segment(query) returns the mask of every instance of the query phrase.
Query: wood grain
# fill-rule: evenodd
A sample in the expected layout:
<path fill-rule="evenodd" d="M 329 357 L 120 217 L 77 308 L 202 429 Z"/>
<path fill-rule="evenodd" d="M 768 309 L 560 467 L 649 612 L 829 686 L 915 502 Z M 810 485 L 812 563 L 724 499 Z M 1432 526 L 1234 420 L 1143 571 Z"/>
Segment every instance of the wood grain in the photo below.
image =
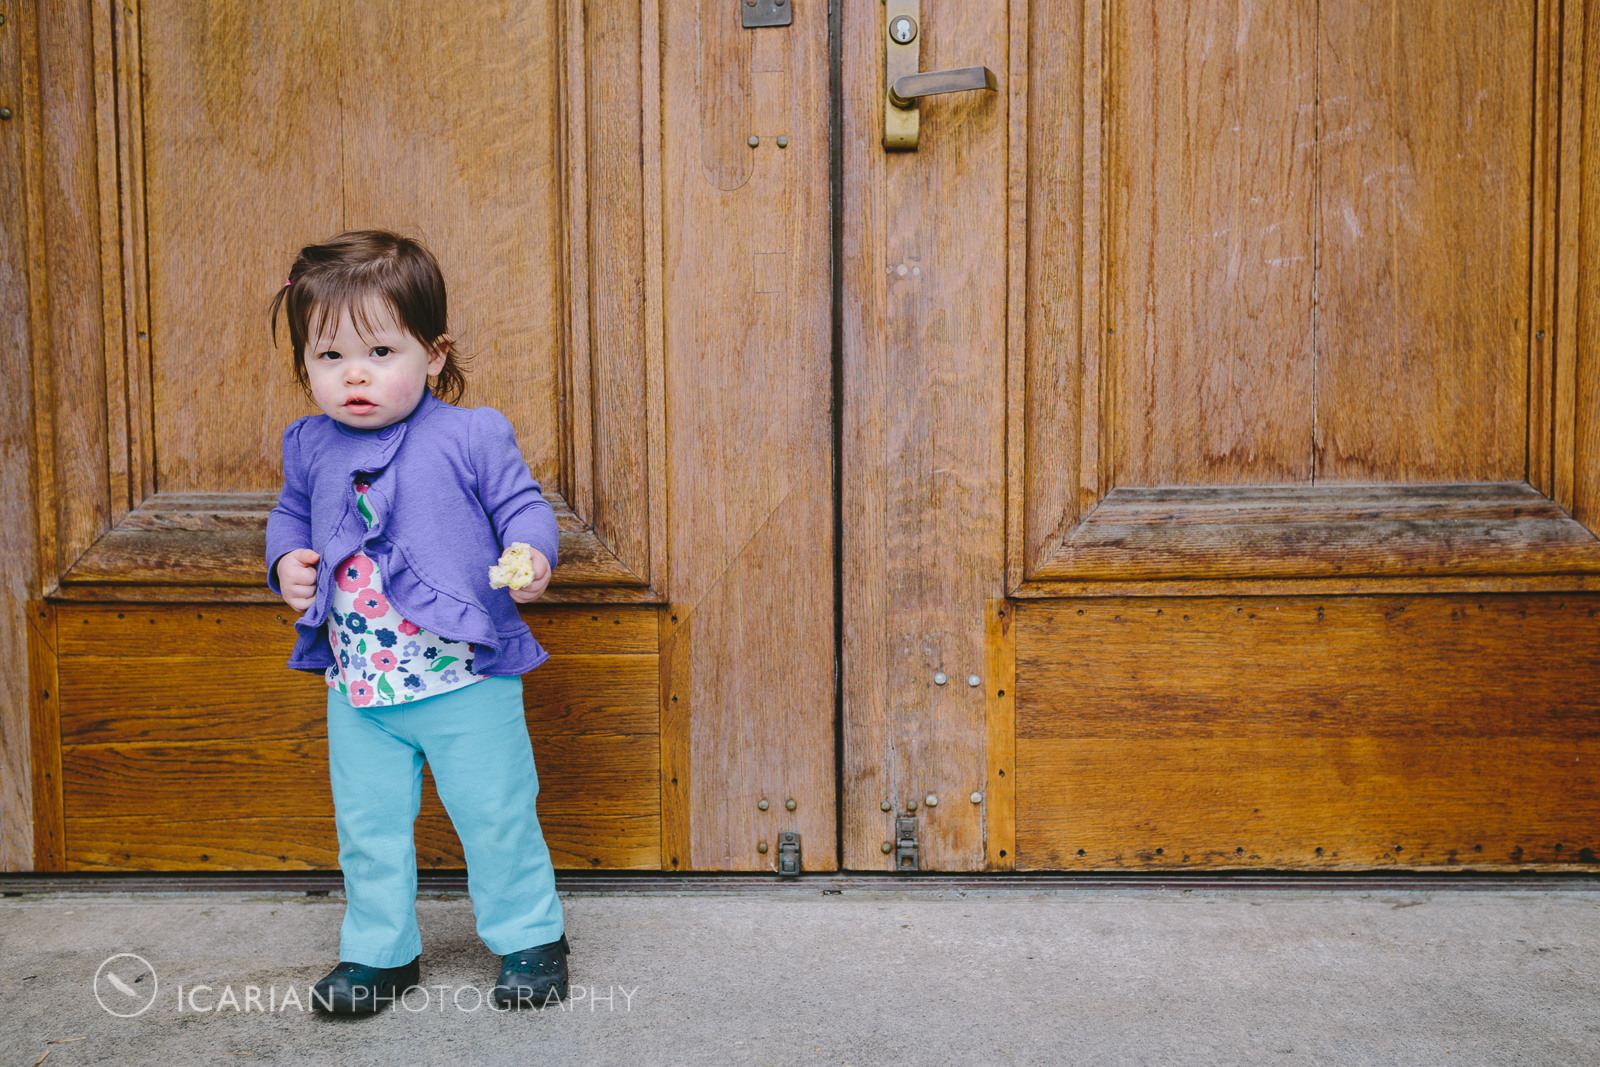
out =
<path fill-rule="evenodd" d="M 596 535 L 631 572 L 661 583 L 665 576 L 653 570 L 650 554 L 650 511 L 665 506 L 664 497 L 650 494 L 647 396 L 659 395 L 661 380 L 647 367 L 644 318 L 645 246 L 643 108 L 646 99 L 641 81 L 640 4 L 621 0 L 598 0 L 585 6 L 587 112 L 586 127 L 588 283 L 592 375 L 592 479 L 596 487 L 590 521 Z"/>
<path fill-rule="evenodd" d="M 157 819 L 186 816 L 197 811 L 240 818 L 276 813 L 291 817 L 325 815 L 331 811 L 325 734 L 287 739 L 62 746 L 63 809 L 69 818 L 139 815 Z M 659 755 L 654 734 L 544 734 L 532 730 L 536 763 L 541 766 L 540 807 L 550 818 L 547 834 L 557 834 L 563 814 L 594 815 L 610 811 L 657 812 Z"/>
<path fill-rule="evenodd" d="M 113 4 L 96 4 L 89 7 L 94 99 L 93 120 L 98 207 L 97 256 L 102 353 L 101 366 L 103 375 L 106 499 L 103 523 L 113 523 L 132 506 L 127 428 L 138 416 L 129 410 L 130 389 L 122 255 L 124 231 L 119 193 L 123 182 L 118 139 L 126 127 L 121 102 L 125 80 L 119 76 L 127 57 L 118 39 Z"/>
<path fill-rule="evenodd" d="M 67 862 L 72 869 L 263 869 L 330 865 L 335 859 L 326 768 L 325 687 L 319 678 L 283 666 L 292 641 L 292 614 L 282 607 L 123 604 L 49 606 L 61 665 L 45 739 L 63 753 L 58 808 L 65 810 Z M 523 611 L 553 657 L 526 679 L 524 699 L 541 779 L 541 821 L 559 866 L 658 867 L 661 861 L 660 675 L 655 607 L 536 606 Z M 419 822 L 419 863 L 460 867 L 461 851 L 438 800 L 429 799 Z M 231 680 L 225 691 L 212 684 L 218 664 L 226 662 Z M 117 835 L 129 818 L 152 825 L 126 838 Z M 237 700 L 240 685 L 253 693 L 250 701 Z"/>
<path fill-rule="evenodd" d="M 687 605 L 668 606 L 660 609 L 659 630 L 661 789 L 661 855 L 663 870 L 685 870 L 689 868 L 692 851 L 692 762 L 691 739 L 692 657 L 689 645 L 691 629 L 679 620 L 688 618 Z"/>
<path fill-rule="evenodd" d="M 798 808 L 781 827 L 802 832 L 806 869 L 834 867 L 833 648 L 829 286 L 827 13 L 824 4 L 796 5 L 792 28 L 741 30 L 737 8 L 711 2 L 660 7 L 661 187 L 646 194 L 662 203 L 663 305 L 669 604 L 681 606 L 679 626 L 689 626 L 691 869 L 766 870 L 772 862 L 755 848 L 775 816 L 757 811 L 758 797 L 796 798 Z"/>
<path fill-rule="evenodd" d="M 1594 865 L 1600 798 L 1600 701 L 1591 682 L 1600 666 L 1600 595 L 1126 599 L 1024 604 L 1017 607 L 1017 840 L 1019 868 L 1223 866 L 1300 867 Z"/>
<path fill-rule="evenodd" d="M 1590 28 L 1585 38 L 1584 99 L 1588 104 L 1582 112 L 1581 221 L 1579 227 L 1577 281 L 1578 306 L 1576 312 L 1580 340 L 1573 346 L 1575 410 L 1572 504 L 1572 515 L 1590 530 L 1600 532 L 1600 355 L 1594 339 L 1600 336 L 1600 300 L 1596 296 L 1600 278 L 1600 106 L 1593 106 L 1600 101 L 1600 24 Z"/>
<path fill-rule="evenodd" d="M 1427 577 L 1365 577 L 1136 580 L 1138 579 L 1038 581 L 1026 583 L 1010 595 L 1029 599 L 1146 596 L 1266 596 L 1461 593 L 1473 594 L 1581 592 L 1600 591 L 1600 575 L 1534 575 L 1492 576 L 1452 575 Z"/>
<path fill-rule="evenodd" d="M 1019 138 L 1013 117 L 1011 167 L 1022 168 L 1021 189 L 1013 177 L 1012 212 L 1024 215 L 1026 242 L 1011 241 L 1007 252 L 1014 267 L 1024 268 L 1025 288 L 1008 296 L 1008 324 L 1026 324 L 1020 345 L 1013 325 L 1008 350 L 1025 356 L 1008 360 L 1008 583 L 1014 587 L 1057 548 L 1062 537 L 1097 500 L 1097 481 L 1088 475 L 1098 458 L 1083 438 L 1086 425 L 1097 432 L 1100 419 L 1096 358 L 1099 334 L 1098 292 L 1087 293 L 1086 272 L 1098 268 L 1099 100 L 1088 110 L 1084 62 L 1092 42 L 1096 67 L 1100 42 L 1088 40 L 1099 11 L 1057 11 L 1039 3 L 1021 6 L 1030 23 L 1024 135 Z M 1015 210 L 1020 196 L 1026 211 Z"/>
<path fill-rule="evenodd" d="M 1318 210 L 1321 218 L 1317 374 L 1317 478 L 1329 482 L 1513 481 L 1526 476 L 1531 172 L 1535 26 L 1533 0 L 1487 5 L 1463 1 L 1419 7 L 1394 0 L 1364 0 L 1321 7 Z"/>
<path fill-rule="evenodd" d="M 145 208 L 143 54 L 138 3 L 106 4 L 113 36 L 116 83 L 116 184 L 117 215 L 120 227 L 120 276 L 106 280 L 119 286 L 119 318 L 122 329 L 117 359 L 108 352 L 107 366 L 120 365 L 123 370 L 124 396 L 120 399 L 125 418 L 111 422 L 108 466 L 125 471 L 121 486 L 112 492 L 111 522 L 115 524 L 156 491 L 155 468 L 154 400 L 151 377 L 147 217 Z M 107 397 L 114 406 L 119 398 Z"/>
<path fill-rule="evenodd" d="M 79 131 L 91 190 L 65 198 L 97 216 L 61 224 L 64 236 L 86 234 L 94 255 L 54 247 L 37 274 L 41 308 L 51 308 L 45 278 L 82 290 L 59 307 L 99 302 L 104 341 L 91 391 L 104 410 L 93 414 L 79 399 L 35 428 L 48 462 L 39 479 L 53 517 L 57 481 L 74 539 L 58 561 L 56 517 L 48 523 L 49 580 L 69 561 L 82 564 L 66 580 L 124 585 L 128 598 L 160 598 L 174 581 L 214 587 L 256 580 L 223 573 L 254 551 L 248 539 L 129 536 L 163 529 L 137 506 L 160 485 L 168 502 L 195 493 L 261 492 L 276 487 L 281 425 L 310 408 L 288 380 L 282 353 L 263 353 L 260 313 L 295 247 L 347 225 L 382 225 L 418 233 L 437 247 L 456 294 L 456 334 L 463 350 L 481 357 L 473 395 L 507 410 L 537 477 L 555 490 L 579 474 L 561 467 L 558 361 L 560 167 L 554 122 L 527 123 L 556 96 L 555 0 L 510 15 L 489 9 L 386 11 L 324 0 L 279 11 L 191 12 L 159 0 L 145 9 L 91 6 L 80 21 L 55 19 L 52 56 L 75 103 L 48 136 Z M 639 132 L 618 141 L 613 116 L 639 115 L 636 83 L 631 109 L 614 93 L 595 107 L 605 203 L 626 194 L 628 160 L 633 159 L 634 210 L 596 215 L 606 234 L 595 258 L 605 345 L 592 369 L 601 457 L 582 475 L 586 522 L 575 518 L 560 598 L 602 601 L 657 599 L 624 591 L 650 582 L 652 501 L 660 498 L 659 462 L 646 458 L 652 398 L 638 313 L 642 272 Z M 600 81 L 609 88 L 638 82 L 638 36 L 609 34 L 597 23 Z M 191 371 L 195 352 L 227 351 L 234 394 L 253 398 L 246 423 Z M 197 195 L 218 210 L 225 223 L 202 226 L 190 208 Z M 369 66 L 395 53 L 405 56 L 376 78 Z M 53 194 L 40 178 L 37 215 Z M 57 448 L 75 449 L 94 460 L 64 459 Z M 630 560 L 622 564 L 606 542 L 619 544 Z M 108 519 L 120 528 L 97 545 Z M 328 138 L 329 116 L 345 135 Z M 231 325 L 207 333 L 218 314 Z M 153 467 L 158 437 L 163 471 Z"/>
<path fill-rule="evenodd" d="M 1554 491 L 1553 420 L 1555 353 L 1559 340 L 1555 322 L 1560 271 L 1558 260 L 1561 163 L 1560 107 L 1562 98 L 1561 3 L 1534 0 L 1533 100 L 1530 193 L 1532 224 L 1529 235 L 1530 297 L 1526 466 L 1528 483 L 1549 496 Z M 1570 490 L 1564 504 L 1570 507 Z"/>
<path fill-rule="evenodd" d="M 36 115 L 24 105 L 20 34 L 26 24 L 0 36 L 0 94 L 15 116 L 0 128 L 0 187 L 12 192 L 0 199 L 0 508 L 9 518 L 0 528 L 0 658 L 11 664 L 28 663 L 30 609 L 27 603 L 37 580 L 38 526 L 31 471 L 33 447 L 32 340 L 30 335 L 29 224 L 23 126 L 33 127 Z M 33 866 L 33 840 L 29 678 L 25 671 L 11 670 L 0 681 L 0 871 L 30 870 Z"/>
<path fill-rule="evenodd" d="M 417 234 L 435 251 L 451 290 L 452 328 L 473 360 L 468 403 L 496 405 L 510 418 L 536 480 L 559 485 L 558 297 L 561 292 L 558 139 L 556 112 L 558 31 L 555 0 L 505 5 L 446 0 L 424 5 L 343 4 L 340 68 L 344 226 L 383 226 Z"/>
<path fill-rule="evenodd" d="M 89 871 L 278 870 L 337 869 L 338 849 L 333 816 L 227 820 L 190 817 L 155 825 L 141 817 L 74 818 L 68 826 L 74 845 L 70 870 Z M 570 826 L 559 838 L 546 839 L 556 868 L 583 869 L 652 866 L 640 862 L 648 853 L 646 842 L 656 827 L 648 816 L 594 817 Z M 459 869 L 466 866 L 462 848 L 430 784 L 416 826 L 417 862 L 423 869 Z"/>
<path fill-rule="evenodd" d="M 1093 738 L 1063 746 L 1019 741 L 1019 787 L 1028 799 L 1049 794 L 1054 810 L 1025 806 L 1030 815 L 1019 826 L 1019 869 L 1300 868 L 1382 869 L 1386 867 L 1503 870 L 1562 867 L 1600 868 L 1600 845 L 1592 829 L 1600 810 L 1594 799 L 1600 782 L 1593 769 L 1600 747 L 1591 742 L 1573 745 L 1523 737 L 1505 741 L 1409 742 L 1397 747 L 1361 738 L 1285 743 L 1250 739 L 1173 742 L 1154 750 L 1149 743 Z"/>
<path fill-rule="evenodd" d="M 283 657 L 139 657 L 139 673 L 169 680 L 164 689 L 121 668 L 126 658 L 71 657 L 61 677 L 61 737 L 64 744 L 130 742 L 251 740 L 303 736 L 322 727 L 326 686 L 317 676 L 285 669 Z M 556 655 L 526 678 L 530 730 L 537 734 L 596 733 L 657 734 L 657 657 Z M 213 673 L 220 658 L 226 660 L 232 684 L 226 688 L 181 682 Z M 240 705 L 237 694 L 242 687 L 254 695 L 248 705 Z"/>
<path fill-rule="evenodd" d="M 1106 165 L 1112 266 L 1108 305 L 1115 398 L 1115 472 L 1118 485 L 1209 485 L 1297 483 L 1312 479 L 1314 178 L 1317 3 L 1307 0 L 1258 8 L 1214 0 L 1188 0 L 1182 3 L 1118 3 L 1108 31 L 1118 79 L 1109 105 L 1115 148 Z"/>
<path fill-rule="evenodd" d="M 958 93 L 923 101 L 918 151 L 886 153 L 881 149 L 883 33 L 880 5 L 858 0 L 843 11 L 844 145 L 843 226 L 848 246 L 843 265 L 841 483 L 843 582 L 844 866 L 855 869 L 893 869 L 893 858 L 882 854 L 884 799 L 898 808 L 927 794 L 963 797 L 984 786 L 986 720 L 983 693 L 963 680 L 983 670 L 986 603 L 1003 595 L 1005 548 L 1005 461 L 1009 93 Z M 925 71 L 986 63 L 1006 87 L 1014 76 L 1005 58 L 1011 29 L 1004 3 L 948 4 L 926 0 L 920 20 L 939 29 L 920 38 Z M 977 870 L 984 862 L 983 826 L 975 805 L 957 803 L 920 814 L 919 847 L 924 870 Z M 935 671 L 948 673 L 951 685 L 934 685 Z"/>
<path fill-rule="evenodd" d="M 1552 24 L 1558 47 L 1540 47 L 1548 66 L 1559 67 L 1558 105 L 1553 116 L 1546 110 L 1540 113 L 1552 131 L 1551 170 L 1555 176 L 1552 210 L 1544 240 L 1554 254 L 1555 263 L 1547 285 L 1552 305 L 1552 341 L 1545 350 L 1554 366 L 1546 375 L 1551 389 L 1549 429 L 1534 421 L 1534 409 L 1530 402 L 1530 431 L 1549 439 L 1552 499 L 1570 512 L 1574 506 L 1574 484 L 1577 417 L 1577 373 L 1580 345 L 1579 329 L 1582 294 L 1580 283 L 1584 165 L 1584 103 L 1586 78 L 1586 31 L 1588 15 L 1583 0 L 1552 4 L 1545 0 L 1559 17 L 1559 25 Z"/>
<path fill-rule="evenodd" d="M 755 133 L 751 59 L 753 33 L 743 30 L 740 8 L 715 0 L 699 0 L 696 20 L 698 47 L 695 66 L 699 116 L 697 145 L 706 180 L 719 190 L 734 191 L 747 184 L 754 169 L 754 150 L 747 144 L 748 132 Z"/>
<path fill-rule="evenodd" d="M 1006 871 L 1014 869 L 1016 860 L 1015 755 L 1015 608 L 1009 601 L 997 600 L 987 604 L 985 632 L 986 660 L 983 675 L 987 717 L 986 749 L 987 780 L 983 795 L 984 843 L 985 850 L 984 869 Z"/>
<path fill-rule="evenodd" d="M 78 817 L 68 821 L 68 832 L 73 845 L 68 870 L 84 871 L 307 870 L 334 870 L 338 868 L 338 847 L 333 815 L 303 817 L 211 818 L 203 809 L 155 822 L 144 816 Z"/>
<path fill-rule="evenodd" d="M 157 494 L 102 536 L 60 578 L 67 591 L 106 584 L 126 591 L 125 600 L 141 600 L 140 586 L 265 586 L 265 518 L 275 498 L 272 494 Z M 641 601 L 657 599 L 645 580 L 624 565 L 556 491 L 546 493 L 555 513 L 560 533 L 560 559 L 552 583 L 553 595 L 600 601 L 611 595 Z"/>
<path fill-rule="evenodd" d="M 109 477 L 106 464 L 106 339 L 101 304 L 99 147 L 95 137 L 97 109 L 113 108 L 112 99 L 96 97 L 95 60 L 91 5 L 43 5 L 37 9 L 37 92 L 40 138 L 38 195 L 31 207 L 42 220 L 40 258 L 30 280 L 30 300 L 40 303 L 44 319 L 34 331 L 36 431 L 45 592 L 64 563 L 82 553 L 109 523 Z"/>
<path fill-rule="evenodd" d="M 274 349 L 265 319 L 267 305 L 299 246 L 335 235 L 345 224 L 346 168 L 341 159 L 340 111 L 345 13 L 339 0 L 307 0 L 287 6 L 222 5 L 204 9 L 172 0 L 143 0 L 140 13 L 143 84 L 143 170 L 148 234 L 150 349 L 153 371 L 156 482 L 164 492 L 277 490 L 282 428 L 295 417 L 315 412 L 291 378 L 287 345 Z M 345 123 L 353 141 L 381 133 Z"/>
<path fill-rule="evenodd" d="M 1523 483 L 1443 486 L 1260 488 L 1238 489 L 1116 489 L 1032 577 L 1042 580 L 1269 579 L 1312 577 L 1579 574 L 1600 573 L 1600 541 L 1553 503 Z"/>
<path fill-rule="evenodd" d="M 63 829 L 63 781 L 60 740 L 60 703 L 59 699 L 57 613 L 55 606 L 37 601 L 26 603 L 29 722 L 25 737 L 29 752 L 31 795 L 21 810 L 30 814 L 32 853 L 28 866 L 35 871 L 64 871 L 66 852 Z"/>
<path fill-rule="evenodd" d="M 26 260 L 26 341 L 18 340 L 18 350 L 25 348 L 29 357 L 30 412 L 32 496 L 30 512 L 35 550 L 33 562 L 35 581 L 28 595 L 42 594 L 53 584 L 59 561 L 59 536 L 56 502 L 55 427 L 51 412 L 55 402 L 54 366 L 50 357 L 51 327 L 47 274 L 49 258 L 47 253 L 44 111 L 42 98 L 39 17 L 36 3 L 19 4 L 19 24 L 14 38 L 17 49 L 18 106 L 13 123 L 20 154 L 21 228 L 7 231 L 8 248 L 19 246 Z"/>

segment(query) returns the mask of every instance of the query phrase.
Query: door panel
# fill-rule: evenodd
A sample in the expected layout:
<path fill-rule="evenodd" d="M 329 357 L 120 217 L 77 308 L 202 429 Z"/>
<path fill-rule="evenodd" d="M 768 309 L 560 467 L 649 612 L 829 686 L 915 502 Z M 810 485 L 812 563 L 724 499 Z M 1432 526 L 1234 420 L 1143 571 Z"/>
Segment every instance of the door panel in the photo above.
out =
<path fill-rule="evenodd" d="M 1112 78 L 1106 182 L 1111 271 L 1106 329 L 1112 364 L 1114 484 L 1140 485 L 1243 485 L 1306 482 L 1312 479 L 1313 351 L 1316 130 L 1316 0 L 1274 4 L 1268 12 L 1222 2 L 1119 2 L 1108 31 Z"/>
<path fill-rule="evenodd" d="M 922 865 L 936 868 L 1592 864 L 1596 782 L 1581 767 L 1597 715 L 1577 693 L 1593 674 L 1594 607 L 1577 592 L 1600 588 L 1600 552 L 1587 493 L 1554 488 L 1596 466 L 1591 411 L 1566 399 L 1594 375 L 1577 323 L 1588 313 L 1576 250 L 1583 241 L 1571 198 L 1597 162 L 1568 123 L 1586 85 L 1584 16 L 1552 5 L 1410 7 L 1119 3 L 987 10 L 923 0 L 923 69 L 989 62 L 1003 91 L 924 99 L 919 150 L 885 157 L 879 145 L 883 16 L 871 5 L 845 6 L 844 616 L 846 865 L 894 866 L 877 848 L 912 795 L 983 770 L 986 791 L 964 834 L 950 832 L 948 805 L 918 813 Z M 956 508 L 941 545 L 916 538 L 941 498 L 932 470 L 1007 517 L 1003 532 Z M 923 307 L 904 298 L 950 262 L 964 265 L 960 288 Z M 960 437 L 920 414 L 956 392 L 968 399 Z M 927 678 L 942 667 L 954 682 L 987 658 L 982 685 L 967 703 Z M 901 280 L 908 234 L 922 270 Z M 1003 440 L 1004 479 L 993 473 L 990 447 Z"/>
<path fill-rule="evenodd" d="M 350 226 L 385 226 L 420 234 L 438 254 L 451 287 L 454 327 L 473 363 L 465 403 L 504 409 L 558 514 L 562 560 L 549 593 L 523 614 L 555 658 L 528 681 L 529 723 L 542 768 L 545 829 L 562 866 L 774 869 L 780 831 L 800 832 L 806 869 L 835 867 L 831 442 L 826 10 L 806 8 L 792 28 L 744 31 L 736 5 L 664 8 L 619 1 L 429 6 L 303 0 L 269 8 L 96 2 L 18 20 L 51 106 L 23 111 L 16 125 L 46 149 L 26 187 L 43 235 L 31 241 L 30 282 L 63 321 L 32 325 L 38 495 L 40 602 L 30 607 L 32 851 L 41 869 L 326 867 L 333 862 L 315 680 L 283 672 L 288 618 L 262 583 L 263 522 L 279 480 L 278 442 L 285 422 L 309 411 L 264 323 L 264 309 L 296 247 Z M 442 810 L 429 800 L 418 830 L 422 863 L 458 866 L 460 854 Z M 239 658 L 258 699 L 219 696 L 203 661 Z M 184 800 L 198 781 L 239 802 L 202 809 Z M 105 685 L 106 663 L 137 663 L 139 677 Z M 281 801 L 277 821 L 242 803 L 256 794 Z"/>
<path fill-rule="evenodd" d="M 1558 866 L 1596 863 L 1595 825 L 1600 825 L 1600 700 L 1592 683 L 1600 668 L 1600 595 L 1487 595 L 1241 598 L 1173 597 L 1030 601 L 1018 607 L 1016 740 L 1018 869 L 1192 868 L 1258 866 L 1272 868 Z"/>
<path fill-rule="evenodd" d="M 884 8 L 875 2 L 844 7 L 844 384 L 841 509 L 843 523 L 844 865 L 849 868 L 896 867 L 881 845 L 894 839 L 894 816 L 916 810 L 923 868 L 967 870 L 984 862 L 982 807 L 968 798 L 984 790 L 986 717 L 984 621 L 987 603 L 1003 595 L 1004 549 L 1007 213 L 1006 111 L 1003 98 L 989 92 L 950 95 L 924 107 L 918 152 L 886 154 L 881 146 Z M 1004 4 L 924 4 L 921 55 L 927 70 L 1003 63 L 1009 37 Z"/>
<path fill-rule="evenodd" d="M 338 858 L 328 783 L 323 688 L 319 679 L 284 669 L 281 639 L 293 616 L 269 605 L 102 605 L 66 603 L 55 609 L 64 862 L 70 870 L 332 867 Z M 661 845 L 655 608 L 581 605 L 529 613 L 529 621 L 552 657 L 528 682 L 529 727 L 540 772 L 539 814 L 558 867 L 659 868 Z M 428 777 L 418 824 L 419 865 L 461 867 L 461 847 Z"/>
<path fill-rule="evenodd" d="M 832 428 L 829 410 L 829 272 L 826 12 L 819 5 L 796 9 L 793 27 L 744 30 L 737 5 L 707 1 L 665 10 L 662 80 L 665 388 L 668 439 L 669 641 L 681 633 L 690 663 L 674 694 L 690 705 L 688 809 L 693 843 L 683 867 L 722 870 L 772 870 L 781 830 L 800 831 L 805 868 L 835 868 L 833 774 Z"/>
<path fill-rule="evenodd" d="M 1528 291 L 1519 281 L 1530 276 L 1529 222 L 1532 204 L 1535 65 L 1554 42 L 1536 39 L 1537 4 L 1521 3 L 1416 5 L 1395 2 L 1338 4 L 1320 8 L 1317 207 L 1319 244 L 1316 404 L 1317 482 L 1504 482 L 1526 478 L 1529 345 L 1533 341 Z"/>

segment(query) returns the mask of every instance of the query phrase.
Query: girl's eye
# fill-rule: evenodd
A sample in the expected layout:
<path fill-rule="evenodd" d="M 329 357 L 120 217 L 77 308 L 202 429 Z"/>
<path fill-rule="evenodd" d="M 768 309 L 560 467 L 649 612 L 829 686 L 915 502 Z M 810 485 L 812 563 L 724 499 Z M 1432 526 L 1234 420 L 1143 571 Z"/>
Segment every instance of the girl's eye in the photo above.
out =
<path fill-rule="evenodd" d="M 330 350 L 318 354 L 317 358 L 320 360 L 337 360 L 341 358 L 340 352 Z"/>
<path fill-rule="evenodd" d="M 377 346 L 372 351 L 373 356 L 381 358 L 388 355 L 393 351 L 391 348 L 383 346 Z"/>

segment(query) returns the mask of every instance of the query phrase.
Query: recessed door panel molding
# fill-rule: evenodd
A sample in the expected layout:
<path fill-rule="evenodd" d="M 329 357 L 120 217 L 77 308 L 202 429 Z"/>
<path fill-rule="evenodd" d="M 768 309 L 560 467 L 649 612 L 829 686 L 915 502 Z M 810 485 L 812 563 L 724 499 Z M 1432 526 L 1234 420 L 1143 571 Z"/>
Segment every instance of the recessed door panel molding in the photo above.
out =
<path fill-rule="evenodd" d="M 665 595 L 663 391 L 659 343 L 651 345 L 644 306 L 648 275 L 659 277 L 659 244 L 648 241 L 646 119 L 639 6 L 574 7 L 551 0 L 494 14 L 475 7 L 385 8 L 318 0 L 270 8 L 232 7 L 205 15 L 166 0 L 149 0 L 136 10 L 111 4 L 96 32 L 48 43 L 43 62 L 67 62 L 79 48 L 92 76 L 73 113 L 47 117 L 46 138 L 77 122 L 93 132 L 98 187 L 98 274 L 67 273 L 100 307 L 99 338 L 55 333 L 63 358 L 46 365 L 55 437 L 68 436 L 44 473 L 45 578 L 61 598 L 270 600 L 261 582 L 264 518 L 279 476 L 279 435 L 291 418 L 314 412 L 290 377 L 282 338 L 275 348 L 265 318 L 266 302 L 297 247 L 349 227 L 382 226 L 421 236 L 439 256 L 452 290 L 452 330 L 470 358 L 466 404 L 492 404 L 506 413 L 561 522 L 563 558 L 549 600 L 662 601 Z M 42 264 L 46 278 L 68 265 L 54 252 Z"/>
<path fill-rule="evenodd" d="M 1176 5 L 1122 1 L 1075 10 L 1034 35 L 1025 117 L 1013 116 L 1014 230 L 1027 233 L 1024 280 L 1011 286 L 1012 358 L 1008 411 L 1008 592 L 1019 597 L 1148 591 L 1150 581 L 1379 589 L 1400 582 L 1575 588 L 1600 577 L 1600 542 L 1595 539 L 1596 438 L 1587 384 L 1597 377 L 1579 331 L 1593 301 L 1580 284 L 1579 188 L 1600 162 L 1576 125 L 1588 79 L 1583 10 L 1539 2 L 1422 10 L 1383 1 L 1348 10 L 1302 3 L 1253 10 L 1199 1 Z"/>

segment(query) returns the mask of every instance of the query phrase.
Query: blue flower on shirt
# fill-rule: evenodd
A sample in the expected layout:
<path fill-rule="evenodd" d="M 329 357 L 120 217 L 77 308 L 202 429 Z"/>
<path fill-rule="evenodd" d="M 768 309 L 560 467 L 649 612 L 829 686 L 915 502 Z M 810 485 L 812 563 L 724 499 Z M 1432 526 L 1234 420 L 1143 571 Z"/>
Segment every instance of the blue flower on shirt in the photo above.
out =
<path fill-rule="evenodd" d="M 397 635 L 393 630 L 385 629 L 376 629 L 372 631 L 383 648 L 389 648 L 393 647 L 397 640 Z"/>
<path fill-rule="evenodd" d="M 343 628 L 350 633 L 358 634 L 367 632 L 367 620 L 357 612 L 351 612 L 346 614 Z"/>
<path fill-rule="evenodd" d="M 409 641 L 403 646 L 402 655 L 407 658 L 413 657 L 419 655 L 421 651 L 421 645 L 416 641 Z"/>
<path fill-rule="evenodd" d="M 357 655 L 349 658 L 348 669 L 355 671 L 364 671 L 368 664 L 365 656 Z"/>
<path fill-rule="evenodd" d="M 404 679 L 404 686 L 409 689 L 421 691 L 424 687 L 424 683 L 420 676 L 415 674 L 407 674 Z"/>
<path fill-rule="evenodd" d="M 341 668 L 349 669 L 350 658 L 347 650 L 341 650 L 339 656 Z"/>
<path fill-rule="evenodd" d="M 459 680 L 459 676 L 457 672 L 454 668 L 448 668 L 441 673 L 440 678 L 441 683 L 445 685 L 453 685 Z"/>

